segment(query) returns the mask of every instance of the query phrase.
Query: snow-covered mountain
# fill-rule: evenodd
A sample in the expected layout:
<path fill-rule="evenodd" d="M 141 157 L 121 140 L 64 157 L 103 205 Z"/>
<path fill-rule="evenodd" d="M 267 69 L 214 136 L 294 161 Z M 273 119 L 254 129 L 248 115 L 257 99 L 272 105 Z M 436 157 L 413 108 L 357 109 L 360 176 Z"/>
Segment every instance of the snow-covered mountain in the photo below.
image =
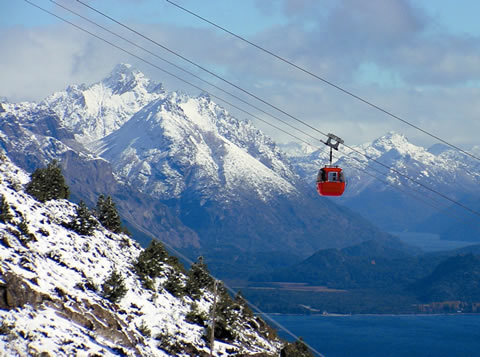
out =
<path fill-rule="evenodd" d="M 96 143 L 94 151 L 113 164 L 115 170 L 122 178 L 138 187 L 143 191 L 164 200 L 177 199 L 188 190 L 201 190 L 203 195 L 225 201 L 238 201 L 246 191 L 264 201 L 279 194 L 298 195 L 298 191 L 294 185 L 298 178 L 273 142 L 249 123 L 238 121 L 204 95 L 194 98 L 173 93 L 164 98 L 155 100 L 138 112 L 120 129 Z"/>
<path fill-rule="evenodd" d="M 166 259 L 156 265 L 161 271 L 147 289 L 132 267 L 144 250 L 127 235 L 112 233 L 99 225 L 91 235 L 81 235 L 67 228 L 65 223 L 71 221 L 77 206 L 66 200 L 55 200 L 40 203 L 26 193 L 23 188 L 29 180 L 29 175 L 2 155 L 0 159 L 0 195 L 5 201 L 8 208 L 2 207 L 0 213 L 11 212 L 11 217 L 0 222 L 0 354 L 7 356 L 47 355 L 64 356 L 76 355 L 127 356 L 208 356 L 210 351 L 205 323 L 200 317 L 208 315 L 214 300 L 212 289 L 203 286 L 197 296 L 172 293 L 167 284 L 174 276 L 179 286 L 186 286 L 187 276 Z M 229 316 L 227 320 L 218 320 L 216 328 L 224 330 L 224 336 L 214 342 L 214 355 L 278 356 L 283 343 L 271 335 L 266 325 L 237 302 L 219 297 L 217 317 Z M 123 284 L 127 291 L 113 300 L 109 298 L 104 287 L 113 271 L 117 273 L 116 287 Z"/>
<path fill-rule="evenodd" d="M 477 161 L 444 145 L 437 144 L 428 149 L 413 144 L 402 134 L 391 132 L 371 142 L 353 147 L 354 151 L 346 147 L 335 153 L 334 164 L 345 168 L 348 181 L 347 190 L 340 202 L 357 211 L 386 230 L 412 230 L 424 220 L 446 208 L 450 208 L 452 203 L 418 184 L 418 182 L 454 200 L 462 201 L 468 197 L 479 197 L 478 186 L 480 182 L 480 165 Z M 290 153 L 290 157 L 300 175 L 309 182 L 314 182 L 318 168 L 328 162 L 328 152 L 326 148 L 307 154 Z M 382 163 L 394 170 L 389 170 L 374 161 Z M 401 175 L 409 176 L 410 180 Z"/>
<path fill-rule="evenodd" d="M 81 143 L 86 144 L 104 137 L 119 128 L 135 113 L 148 103 L 164 96 L 165 92 L 161 84 L 152 81 L 144 76 L 144 74 L 134 69 L 129 64 L 118 64 L 108 77 L 101 81 L 90 86 L 82 85 L 71 85 L 65 91 L 55 93 L 40 103 L 40 107 L 44 106 L 55 112 L 59 117 L 62 123 L 75 134 L 76 139 Z"/>
<path fill-rule="evenodd" d="M 118 65 L 106 79 L 92 85 L 70 86 L 67 90 L 56 93 L 39 103 L 3 103 L 0 118 L 16 123 L 16 128 L 5 128 L 15 135 L 0 136 L 0 143 L 14 160 L 30 171 L 45 163 L 47 157 L 60 159 L 75 197 L 93 203 L 100 193 L 115 195 L 123 217 L 134 227 L 161 235 L 163 240 L 193 256 L 200 254 L 219 262 L 208 262 L 215 272 L 222 274 L 227 271 L 244 276 L 246 271 L 255 270 L 271 261 L 281 265 L 287 259 L 306 256 L 321 248 L 340 247 L 372 239 L 384 239 L 385 235 L 360 216 L 335 204 L 332 200 L 319 199 L 314 186 L 305 184 L 287 158 L 273 141 L 247 121 L 239 121 L 205 95 L 192 97 L 176 92 L 167 92 L 128 65 Z M 43 122 L 43 115 L 31 116 L 35 112 L 47 114 L 66 137 L 57 137 L 53 130 L 34 133 L 26 123 L 32 122 L 33 128 Z M 24 154 L 15 148 L 24 140 L 33 149 Z M 49 146 L 65 146 L 65 150 L 48 150 Z M 45 158 L 32 164 L 35 157 Z"/>
<path fill-rule="evenodd" d="M 32 103 L 3 103 L 0 113 L 0 146 L 17 165 L 30 172 L 39 167 L 45 167 L 52 159 L 56 159 L 62 163 L 64 173 L 72 191 L 72 199 L 77 201 L 81 199 L 93 206 L 99 194 L 110 195 L 115 198 L 124 219 L 131 223 L 131 229 L 145 229 L 161 234 L 164 241 L 176 247 L 199 247 L 197 235 L 182 224 L 170 209 L 151 197 L 142 193 L 128 185 L 123 184 L 116 178 L 110 163 L 88 151 L 80 142 L 76 141 L 74 133 L 64 126 L 58 115 L 42 103 L 36 105 Z"/>

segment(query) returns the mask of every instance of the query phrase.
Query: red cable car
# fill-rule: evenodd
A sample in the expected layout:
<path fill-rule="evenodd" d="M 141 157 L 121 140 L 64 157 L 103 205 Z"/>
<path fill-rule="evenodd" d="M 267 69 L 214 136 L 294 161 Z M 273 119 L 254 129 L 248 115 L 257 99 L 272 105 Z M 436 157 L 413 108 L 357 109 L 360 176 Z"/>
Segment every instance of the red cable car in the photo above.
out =
<path fill-rule="evenodd" d="M 339 144 L 344 143 L 342 139 L 332 134 L 328 134 L 327 142 L 322 142 L 330 147 L 330 165 L 326 165 L 325 167 L 320 169 L 317 178 L 317 189 L 318 193 L 322 196 L 341 196 L 344 192 L 346 184 L 344 173 L 340 167 L 336 166 L 332 166 L 332 149 L 338 150 Z M 335 143 L 332 143 L 332 140 L 335 140 Z"/>
<path fill-rule="evenodd" d="M 320 169 L 317 178 L 317 189 L 318 193 L 322 196 L 341 196 L 345 189 L 346 184 L 343 172 L 341 168 L 337 167 L 325 166 L 324 168 Z"/>

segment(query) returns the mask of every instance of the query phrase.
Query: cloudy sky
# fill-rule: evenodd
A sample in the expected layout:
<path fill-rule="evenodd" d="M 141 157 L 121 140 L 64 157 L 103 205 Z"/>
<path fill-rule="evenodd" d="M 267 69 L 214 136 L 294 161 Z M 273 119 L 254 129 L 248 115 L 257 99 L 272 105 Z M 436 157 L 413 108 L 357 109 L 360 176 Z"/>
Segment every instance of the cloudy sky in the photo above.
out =
<path fill-rule="evenodd" d="M 175 0 L 181 5 L 293 62 L 299 66 L 452 143 L 466 149 L 480 144 L 480 24 L 478 20 L 480 1 L 469 0 L 441 0 Z M 99 15 L 74 0 L 55 0 L 61 4 L 154 53 L 147 53 L 68 12 L 49 0 L 28 0 L 139 56 L 134 57 L 91 36 L 21 0 L 0 0 L 0 97 L 5 97 L 10 101 L 39 100 L 73 83 L 91 83 L 101 80 L 120 62 L 130 63 L 153 79 L 163 83 L 167 89 L 197 94 L 198 90 L 169 76 L 138 57 L 177 75 L 215 95 L 222 97 L 276 125 L 276 121 L 265 114 L 238 101 L 160 60 L 157 56 L 168 60 L 244 99 L 265 111 L 298 126 L 291 118 L 252 98 L 192 65 Z M 350 144 L 364 143 L 393 130 L 404 134 L 416 144 L 428 146 L 434 143 L 433 139 L 264 53 L 180 10 L 164 0 L 83 0 L 97 9 L 117 19 L 159 43 L 320 130 L 334 133 Z M 277 140 L 288 141 L 293 139 L 253 119 L 244 113 L 231 109 L 234 115 L 251 120 Z M 303 128 L 314 136 L 320 136 L 309 129 Z"/>

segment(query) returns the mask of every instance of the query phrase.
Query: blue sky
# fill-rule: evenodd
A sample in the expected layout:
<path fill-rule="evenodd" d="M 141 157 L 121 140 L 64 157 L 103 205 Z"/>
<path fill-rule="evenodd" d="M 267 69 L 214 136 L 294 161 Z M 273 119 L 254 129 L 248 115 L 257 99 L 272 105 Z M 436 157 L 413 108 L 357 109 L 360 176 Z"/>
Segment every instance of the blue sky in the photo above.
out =
<path fill-rule="evenodd" d="M 480 89 L 480 24 L 476 16 L 480 13 L 480 2 L 444 0 L 219 0 L 176 0 L 179 4 L 253 41 L 313 72 L 446 139 L 466 148 L 480 144 L 477 135 L 480 131 L 480 104 L 476 104 Z M 434 143 L 430 138 L 352 99 L 194 18 L 162 0 L 85 0 L 91 5 L 124 22 L 203 66 L 221 74 L 231 81 L 326 132 L 334 132 L 352 144 L 366 142 L 392 130 L 404 133 L 415 143 L 427 146 Z M 105 77 L 117 62 L 129 62 L 171 90 L 180 89 L 196 95 L 195 90 L 142 62 L 108 46 L 20 0 L 0 0 L 0 66 L 2 73 L 0 96 L 12 101 L 39 100 L 73 83 L 92 83 Z M 224 84 L 173 56 L 100 17 L 73 0 L 57 0 L 62 4 L 99 23 L 212 82 Z M 61 9 L 49 0 L 30 0 L 35 3 L 119 44 L 118 40 Z M 258 123 L 260 127 L 279 140 L 288 141 L 288 137 Z M 151 61 L 158 61 L 123 43 L 125 47 Z M 232 109 L 233 114 L 251 119 Z"/>

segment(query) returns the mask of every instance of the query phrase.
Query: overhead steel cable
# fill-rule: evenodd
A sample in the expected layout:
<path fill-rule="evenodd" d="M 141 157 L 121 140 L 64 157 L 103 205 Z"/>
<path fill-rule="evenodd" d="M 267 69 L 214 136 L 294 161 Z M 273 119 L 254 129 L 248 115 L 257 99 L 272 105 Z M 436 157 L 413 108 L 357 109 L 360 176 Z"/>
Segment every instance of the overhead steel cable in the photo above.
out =
<path fill-rule="evenodd" d="M 137 44 L 134 42 L 120 35 L 82 15 L 53 0 L 49 0 L 54 4 L 92 24 L 111 34 L 144 51 L 157 58 L 207 84 L 220 91 L 253 108 L 266 115 L 279 121 L 293 129 L 298 131 L 314 140 L 318 140 L 319 139 L 297 128 L 289 123 L 257 106 L 230 92 L 212 83 L 174 63 L 160 56 L 146 48 Z M 244 111 L 231 103 L 227 102 L 223 99 L 215 96 L 207 92 L 209 95 L 225 102 L 236 109 L 240 110 L 258 120 L 264 122 L 262 119 L 255 115 Z M 195 87 L 202 91 L 206 92 L 203 88 Z M 281 130 L 277 126 L 276 129 Z M 192 84 L 187 82 L 187 84 L 192 85 Z"/>
<path fill-rule="evenodd" d="M 291 66 L 316 79 L 321 81 L 330 86 L 387 115 L 435 139 L 460 152 L 476 160 L 480 161 L 480 157 L 477 156 L 443 139 L 437 135 L 433 134 L 426 130 L 389 111 L 358 95 L 318 75 L 271 51 L 241 36 L 236 34 L 229 30 L 205 18 L 182 6 L 181 6 L 170 0 L 165 0 L 169 3 L 209 24 L 260 50 Z"/>
<path fill-rule="evenodd" d="M 318 129 L 299 119 L 293 116 L 284 110 L 251 92 L 228 80 L 203 66 L 171 49 L 164 45 L 117 20 L 108 15 L 101 11 L 96 9 L 80 0 L 76 0 L 76 1 L 95 12 L 101 15 L 123 27 L 139 36 L 148 41 L 156 45 L 187 62 L 192 65 L 209 74 L 235 88 L 253 98 L 270 107 L 304 125 L 311 129 L 320 133 L 325 136 L 329 136 L 327 134 L 322 132 Z"/>
<path fill-rule="evenodd" d="M 191 84 L 169 72 L 164 70 L 152 63 L 118 46 L 107 40 L 102 38 L 83 28 L 42 7 L 27 0 L 24 1 L 40 10 L 45 12 L 90 35 L 132 56 L 172 76 L 189 84 Z M 295 339 L 299 340 L 299 336 L 296 335 L 279 323 L 273 319 L 266 313 L 261 310 L 255 305 L 247 301 L 250 307 L 252 307 L 255 311 L 263 316 L 265 316 L 278 327 Z M 166 242 L 162 241 L 172 252 L 192 265 L 193 261 L 175 249 Z M 145 234 L 146 234 L 152 239 L 157 239 L 148 231 L 134 222 L 130 222 Z M 321 353 L 304 341 L 303 344 L 320 357 L 325 357 Z M 235 291 L 224 283 L 226 288 L 231 292 L 235 293 Z M 196 89 L 202 89 L 192 84 Z M 209 275 L 215 279 L 211 274 Z"/>
<path fill-rule="evenodd" d="M 116 33 L 67 7 L 60 4 L 54 0 L 50 0 L 51 2 L 69 12 L 98 27 L 107 32 L 148 53 L 161 60 L 186 73 L 223 92 L 244 103 L 279 121 L 293 129 L 298 131 L 314 140 L 318 140 L 318 138 L 312 136 L 308 133 L 273 115 L 254 105 L 206 80 L 195 74 L 179 66 L 172 62 L 165 59 L 153 52 Z M 207 93 L 207 94 L 224 102 L 230 106 L 282 132 L 298 140 L 318 149 L 320 148 L 285 130 L 266 121 L 255 115 L 246 111 L 239 107 L 223 99 L 205 91 L 205 90 L 199 87 L 195 87 L 195 88 Z M 364 171 L 366 174 L 378 179 L 379 180 L 384 183 L 389 184 L 388 182 L 370 174 L 367 170 L 357 168 L 355 169 Z M 192 83 L 187 82 L 178 77 L 174 78 L 181 80 L 185 83 L 192 86 Z M 383 175 L 386 174 L 372 168 L 371 169 Z M 352 159 L 354 159 L 358 161 L 357 157 Z M 170 72 L 166 74 L 172 75 Z M 390 184 L 393 187 L 397 188 L 397 187 Z M 413 194 L 412 197 L 416 197 Z"/>
<path fill-rule="evenodd" d="M 275 125 L 270 123 L 254 114 L 249 112 L 234 104 L 180 77 L 143 58 L 97 35 L 73 23 L 72 22 L 37 5 L 28 0 L 24 0 L 24 1 L 53 16 L 61 20 L 83 32 L 88 34 L 135 58 L 167 74 L 180 81 L 189 85 L 198 90 L 207 94 L 213 98 L 215 98 L 240 111 L 284 133 L 298 140 L 309 144 L 308 142 Z M 307 135 L 310 135 L 304 132 L 288 123 L 276 117 L 276 119 L 296 130 Z M 309 136 L 314 139 L 317 140 L 319 139 L 311 136 Z M 269 113 L 265 112 L 265 114 L 270 115 Z M 51 1 L 55 3 L 55 1 L 49 0 Z"/>
<path fill-rule="evenodd" d="M 357 153 L 389 170 L 405 178 L 412 182 L 413 182 L 427 190 L 440 196 L 441 197 L 479 217 L 480 217 L 480 212 L 477 211 L 467 206 L 456 200 L 451 198 L 444 194 L 424 184 L 413 178 L 412 178 L 396 169 L 388 166 L 376 159 L 348 145 L 344 144 L 344 146 Z"/>
<path fill-rule="evenodd" d="M 120 47 L 107 40 L 100 37 L 52 13 L 50 13 L 54 16 L 89 34 L 138 59 L 181 81 L 186 83 L 197 89 L 201 90 L 243 112 L 246 112 L 237 106 L 233 105 L 227 101 L 212 94 L 197 86 L 186 81 L 180 77 L 165 70 L 151 62 L 140 57 L 127 50 Z M 357 153 L 399 175 L 434 193 L 460 207 L 480 217 L 480 213 L 457 201 L 451 198 L 404 174 L 399 171 L 384 164 L 372 157 L 355 149 L 352 147 L 344 144 L 344 146 Z M 327 134 L 313 127 L 301 120 L 262 99 L 259 100 L 276 109 L 315 131 L 325 136 L 329 136 Z M 93 8 L 79 0 L 76 1 L 80 3 L 116 23 L 130 30 L 144 38 L 148 39 L 146 36 L 134 30 L 103 13 Z M 190 60 L 187 59 L 187 61 L 195 64 L 199 68 L 203 69 L 203 67 Z M 240 89 L 244 92 L 254 97 L 257 97 L 246 90 Z M 284 121 L 281 121 L 285 124 L 298 130 L 300 130 L 292 126 Z M 39 6 L 35 5 L 29 1 L 25 0 L 27 2 L 39 8 Z M 215 76 L 229 83 L 221 77 L 215 74 Z M 266 122 L 256 116 L 252 116 L 264 122 Z M 149 39 L 149 40 L 156 45 L 156 41 Z M 313 139 L 321 141 L 321 139 L 315 138 Z M 165 48 L 162 44 L 158 46 Z M 172 51 L 168 49 L 171 53 L 176 53 Z M 207 70 L 206 69 L 207 73 L 212 73 Z M 184 57 L 179 55 L 182 59 Z"/>
<path fill-rule="evenodd" d="M 80 0 L 76 0 L 77 2 L 134 33 L 148 41 L 158 46 L 211 75 L 261 102 L 313 130 L 327 137 L 329 135 L 325 133 L 285 111 L 277 106 L 270 103 L 247 90 L 246 90 L 217 74 L 210 70 L 163 45 L 149 37 L 132 28 L 113 18 L 107 14 L 87 4 Z M 415 183 L 434 193 L 472 213 L 480 217 L 480 213 L 457 201 L 447 196 L 408 176 L 393 168 L 391 168 L 377 160 L 349 146 L 344 144 L 345 146 L 382 166 Z"/>
<path fill-rule="evenodd" d="M 296 335 L 284 326 L 271 317 L 269 314 L 264 312 L 257 306 L 244 298 L 244 299 L 253 310 L 258 314 L 266 318 L 277 327 L 286 333 L 291 337 L 299 341 L 299 336 Z M 163 241 L 161 241 L 168 249 L 171 252 L 185 261 L 191 265 L 195 262 L 177 250 L 169 244 Z M 147 235 L 150 239 L 155 240 L 160 240 L 157 238 L 155 238 L 153 234 L 149 231 L 135 222 L 129 222 L 134 226 L 140 231 Z M 325 356 L 307 343 L 304 340 L 302 343 L 306 346 L 313 352 L 320 357 L 325 357 Z M 234 296 L 239 291 L 236 291 L 232 288 L 227 285 L 224 281 L 222 281 L 226 289 Z M 215 281 L 220 280 L 216 278 L 209 272 L 209 276 L 215 280 Z"/>
<path fill-rule="evenodd" d="M 449 207 L 440 207 L 440 203 L 431 197 L 423 195 L 420 191 L 415 190 L 411 191 L 405 188 L 402 188 L 375 175 L 366 169 L 359 166 L 354 165 L 353 166 L 351 162 L 348 166 L 353 169 L 362 172 L 367 175 L 379 181 L 387 186 L 390 186 L 398 191 L 403 194 L 411 197 L 421 203 L 437 210 L 440 209 L 445 209 Z M 450 210 L 445 212 L 459 223 L 464 222 L 464 217 L 460 217 L 457 213 Z M 377 170 L 373 170 L 379 173 L 385 176 L 385 174 Z M 427 202 L 427 198 L 433 202 Z"/>
<path fill-rule="evenodd" d="M 318 140 L 318 138 L 314 137 L 308 133 L 273 115 L 235 95 L 227 91 L 191 72 L 179 66 L 172 62 L 165 59 L 153 52 L 116 33 L 67 7 L 60 4 L 54 0 L 49 0 L 54 4 L 92 24 L 111 34 L 144 51 L 163 61 L 184 72 L 225 93 L 240 101 L 245 104 L 250 106 L 286 125 L 293 129 L 298 131 L 314 140 Z M 255 115 L 244 110 L 225 100 L 210 93 L 208 94 L 216 98 L 254 118 L 292 137 L 309 145 L 313 145 L 312 144 L 262 119 Z M 383 175 L 385 174 L 377 170 L 373 170 Z M 205 92 L 203 88 L 195 87 L 198 89 Z M 191 86 L 193 84 L 183 81 Z M 179 76 L 174 78 L 176 78 L 180 80 Z M 385 183 L 387 181 L 379 180 Z M 368 175 L 368 171 L 364 170 Z M 173 74 L 169 73 L 167 74 L 171 75 Z M 358 161 L 355 157 L 354 159 Z"/>

